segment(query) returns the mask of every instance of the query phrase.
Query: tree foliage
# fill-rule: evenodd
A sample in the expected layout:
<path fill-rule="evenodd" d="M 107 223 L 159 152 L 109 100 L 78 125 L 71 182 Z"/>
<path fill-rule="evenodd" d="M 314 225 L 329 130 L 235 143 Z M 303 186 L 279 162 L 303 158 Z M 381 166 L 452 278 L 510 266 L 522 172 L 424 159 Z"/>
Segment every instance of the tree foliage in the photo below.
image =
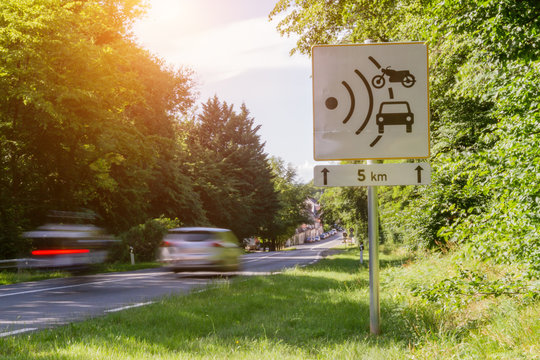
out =
<path fill-rule="evenodd" d="M 325 224 L 329 224 L 341 227 L 346 230 L 353 229 L 355 236 L 362 238 L 367 237 L 367 193 L 364 188 L 348 187 L 336 187 L 325 190 L 320 199 L 321 208 L 323 208 L 322 219 Z"/>
<path fill-rule="evenodd" d="M 253 119 L 244 105 L 238 114 L 230 106 L 213 99 L 206 104 L 197 122 L 184 121 L 193 111 L 195 96 L 191 70 L 181 68 L 172 68 L 139 46 L 132 38 L 130 26 L 144 10 L 143 0 L 5 0 L 0 3 L 0 256 L 7 258 L 28 255 L 29 244 L 19 237 L 22 232 L 43 222 L 50 210 L 91 209 L 100 216 L 100 224 L 117 234 L 159 217 L 177 218 L 185 225 L 215 225 L 234 229 L 240 237 L 258 234 L 277 210 L 277 201 L 271 180 L 271 171 Z M 141 249 L 150 244 L 137 244 Z"/>
<path fill-rule="evenodd" d="M 190 157 L 193 164 L 191 170 L 195 189 L 200 195 L 209 222 L 213 225 L 232 229 L 240 239 L 259 234 L 278 209 L 278 200 L 272 184 L 272 175 L 264 145 L 258 134 L 260 126 L 255 124 L 246 106 L 242 105 L 239 112 L 235 111 L 233 106 L 221 101 L 215 96 L 203 104 L 202 111 L 196 118 L 186 123 L 185 140 L 191 152 Z"/>
<path fill-rule="evenodd" d="M 396 235 L 413 245 L 429 248 L 447 249 L 459 246 L 470 256 L 506 264 L 519 263 L 523 272 L 517 279 L 538 278 L 540 263 L 540 193 L 539 189 L 540 147 L 539 125 L 540 31 L 540 5 L 539 1 L 489 0 L 464 1 L 460 0 L 431 1 L 427 0 L 365 1 L 349 0 L 330 2 L 322 0 L 280 0 L 271 15 L 287 14 L 277 27 L 283 35 L 298 35 L 296 51 L 308 54 L 311 46 L 316 44 L 358 42 L 371 38 L 378 41 L 400 41 L 423 40 L 428 43 L 430 54 L 430 94 L 432 149 L 432 186 L 424 188 L 398 188 L 383 191 L 382 200 L 395 202 L 381 205 L 386 218 L 394 217 L 391 226 Z M 340 195 L 344 203 L 347 195 Z"/>
<path fill-rule="evenodd" d="M 296 178 L 296 170 L 289 164 L 285 164 L 284 160 L 273 156 L 270 161 L 273 178 L 273 184 L 274 190 L 277 194 L 278 206 L 276 213 L 268 219 L 262 235 L 269 244 L 271 249 L 277 249 L 282 248 L 288 238 L 294 235 L 298 227 L 303 224 L 311 223 L 313 219 L 310 219 L 306 205 L 306 200 L 314 191 L 311 185 L 298 182 Z"/>

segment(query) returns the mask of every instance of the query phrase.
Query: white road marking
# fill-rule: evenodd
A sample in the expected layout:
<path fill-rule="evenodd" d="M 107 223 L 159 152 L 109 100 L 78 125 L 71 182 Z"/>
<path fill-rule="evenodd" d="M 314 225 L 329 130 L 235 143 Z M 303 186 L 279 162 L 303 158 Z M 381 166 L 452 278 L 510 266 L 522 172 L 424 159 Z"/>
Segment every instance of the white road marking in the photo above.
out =
<path fill-rule="evenodd" d="M 37 330 L 37 328 L 23 328 L 25 329 L 21 329 L 13 331 L 8 332 L 0 333 L 0 337 L 4 337 L 18 334 L 31 331 Z"/>
<path fill-rule="evenodd" d="M 264 256 L 256 256 L 248 258 L 244 258 L 244 262 L 247 263 L 257 261 L 271 257 L 282 256 L 282 258 L 286 258 L 287 257 L 283 256 L 285 252 L 272 252 L 268 255 Z M 331 248 L 327 245 L 336 240 L 331 240 L 331 241 L 319 244 L 303 247 L 305 248 L 298 248 L 295 250 L 305 250 L 318 251 L 321 249 L 318 249 L 323 247 L 327 248 Z M 289 258 L 298 258 L 293 256 Z"/>
<path fill-rule="evenodd" d="M 16 320 L 12 321 L 8 320 L 0 320 L 0 325 L 27 325 L 44 323 L 51 322 L 57 322 L 60 320 L 57 318 L 34 318 L 36 319 L 28 320 Z"/>
<path fill-rule="evenodd" d="M 270 257 L 274 257 L 280 253 L 278 252 L 272 252 L 268 255 L 264 256 L 258 256 L 254 257 L 251 259 L 244 259 L 244 262 L 248 263 L 249 262 L 258 261 L 262 259 L 265 259 Z"/>
<path fill-rule="evenodd" d="M 144 303 L 139 303 L 131 305 L 125 306 L 118 308 L 113 309 L 105 310 L 106 313 L 115 312 L 116 312 L 132 308 L 135 308 L 151 304 L 155 303 L 153 302 L 146 302 Z"/>
<path fill-rule="evenodd" d="M 118 282 L 126 280 L 127 276 L 123 278 L 115 279 L 99 281 L 94 282 L 84 283 L 54 287 L 40 289 L 30 290 L 23 291 L 19 292 L 4 294 L 0 294 L 0 298 L 3 297 L 13 296 L 34 293 L 50 291 L 83 286 L 90 285 L 96 285 L 109 283 L 114 282 Z M 127 279 L 131 280 L 145 278 L 148 276 L 139 276 L 135 277 L 131 277 Z M 154 273 L 156 274 L 151 275 L 158 275 L 158 273 Z"/>
<path fill-rule="evenodd" d="M 328 241 L 327 243 L 323 243 L 312 246 L 313 247 L 309 250 L 313 250 L 324 246 L 324 247 L 328 247 L 328 243 L 329 245 Z"/>

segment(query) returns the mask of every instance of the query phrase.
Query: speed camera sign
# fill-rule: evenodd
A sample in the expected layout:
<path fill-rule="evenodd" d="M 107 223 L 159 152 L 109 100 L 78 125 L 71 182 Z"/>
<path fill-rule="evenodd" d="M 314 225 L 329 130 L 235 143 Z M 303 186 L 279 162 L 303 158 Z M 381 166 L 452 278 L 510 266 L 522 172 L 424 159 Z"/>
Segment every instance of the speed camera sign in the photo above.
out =
<path fill-rule="evenodd" d="M 409 43 L 385 43 L 327 46 L 314 46 L 312 50 L 313 74 L 314 150 L 314 160 L 337 160 L 425 158 L 429 157 L 429 119 L 427 46 L 420 42 Z"/>

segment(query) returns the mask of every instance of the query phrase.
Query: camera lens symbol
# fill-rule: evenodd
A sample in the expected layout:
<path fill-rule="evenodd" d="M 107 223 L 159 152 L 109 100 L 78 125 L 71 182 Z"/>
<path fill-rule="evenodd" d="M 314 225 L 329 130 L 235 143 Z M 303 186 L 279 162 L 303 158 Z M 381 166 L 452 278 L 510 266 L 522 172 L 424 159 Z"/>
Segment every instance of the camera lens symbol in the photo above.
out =
<path fill-rule="evenodd" d="M 334 97 L 330 97 L 326 99 L 325 103 L 326 107 L 330 110 L 334 110 L 338 105 L 338 102 L 336 98 Z"/>

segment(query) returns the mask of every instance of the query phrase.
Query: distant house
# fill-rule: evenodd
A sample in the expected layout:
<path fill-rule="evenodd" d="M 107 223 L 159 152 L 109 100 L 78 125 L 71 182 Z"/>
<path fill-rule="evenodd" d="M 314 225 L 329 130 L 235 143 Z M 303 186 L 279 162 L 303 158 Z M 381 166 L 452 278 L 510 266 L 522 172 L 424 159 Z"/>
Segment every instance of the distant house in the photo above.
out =
<path fill-rule="evenodd" d="M 305 202 L 307 206 L 308 210 L 309 208 L 310 217 L 313 221 L 313 224 L 316 229 L 322 226 L 320 218 L 321 212 L 321 207 L 317 200 L 311 197 L 308 197 Z"/>
<path fill-rule="evenodd" d="M 309 209 L 310 213 L 313 217 L 315 219 L 319 217 L 320 208 L 321 208 L 319 204 L 316 199 L 312 198 L 313 197 L 308 197 L 305 202 L 306 203 L 306 207 Z"/>
<path fill-rule="evenodd" d="M 322 224 L 320 219 L 321 211 L 321 207 L 317 201 L 317 200 L 311 197 L 309 197 L 305 200 L 306 208 L 308 211 L 311 222 L 307 224 L 303 224 L 296 229 L 296 235 L 291 238 L 286 242 L 286 246 L 290 246 L 299 244 L 303 244 L 307 238 L 313 237 L 319 235 L 323 232 Z"/>

